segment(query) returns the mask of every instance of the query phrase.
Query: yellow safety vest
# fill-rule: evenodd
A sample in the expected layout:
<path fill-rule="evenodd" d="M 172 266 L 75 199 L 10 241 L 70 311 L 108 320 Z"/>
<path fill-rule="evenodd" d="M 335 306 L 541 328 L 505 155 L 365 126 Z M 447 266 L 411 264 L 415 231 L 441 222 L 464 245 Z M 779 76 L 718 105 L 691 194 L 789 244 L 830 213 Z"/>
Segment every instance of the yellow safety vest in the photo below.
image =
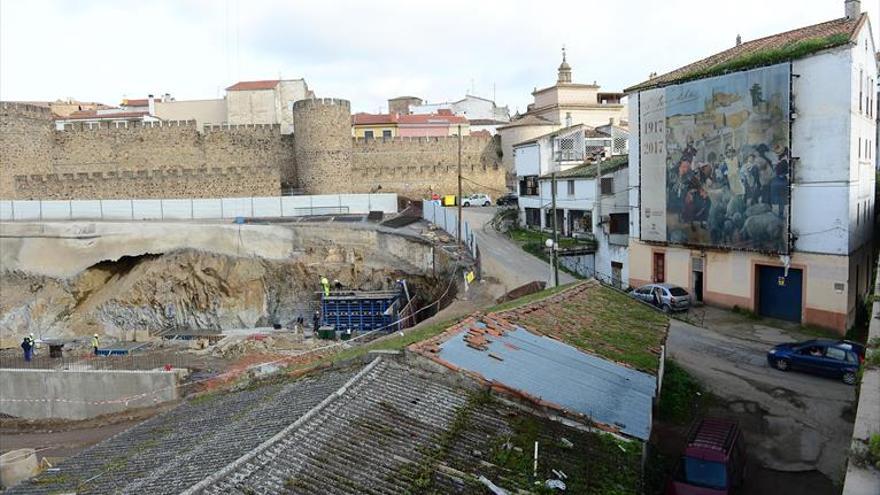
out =
<path fill-rule="evenodd" d="M 92 347 L 98 347 L 99 345 L 99 341 L 97 337 L 93 337 L 92 342 Z"/>

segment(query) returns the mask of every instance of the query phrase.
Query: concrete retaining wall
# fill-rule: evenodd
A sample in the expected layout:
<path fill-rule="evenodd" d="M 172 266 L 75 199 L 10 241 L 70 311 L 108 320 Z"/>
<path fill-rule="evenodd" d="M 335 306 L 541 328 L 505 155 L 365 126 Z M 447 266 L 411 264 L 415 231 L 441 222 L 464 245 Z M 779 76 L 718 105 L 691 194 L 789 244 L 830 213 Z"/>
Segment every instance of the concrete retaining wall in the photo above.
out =
<path fill-rule="evenodd" d="M 880 434 L 880 369 L 872 368 L 864 371 L 860 388 L 859 399 L 853 433 L 851 452 L 846 474 L 843 495 L 875 495 L 880 494 L 880 473 L 877 469 L 865 466 L 858 462 L 854 462 L 854 456 L 859 456 L 867 447 L 867 443 L 872 434 Z M 868 337 L 868 342 L 875 341 L 880 338 L 880 302 L 874 301 Z M 880 294 L 880 269 L 875 280 L 875 294 Z M 880 349 L 869 350 L 868 353 L 878 353 Z"/>
<path fill-rule="evenodd" d="M 45 419 L 50 418 L 79 420 L 139 407 L 149 406 L 177 399 L 179 374 L 173 371 L 70 371 L 1 369 L 0 374 L 0 413 L 22 418 L 35 419 Z"/>

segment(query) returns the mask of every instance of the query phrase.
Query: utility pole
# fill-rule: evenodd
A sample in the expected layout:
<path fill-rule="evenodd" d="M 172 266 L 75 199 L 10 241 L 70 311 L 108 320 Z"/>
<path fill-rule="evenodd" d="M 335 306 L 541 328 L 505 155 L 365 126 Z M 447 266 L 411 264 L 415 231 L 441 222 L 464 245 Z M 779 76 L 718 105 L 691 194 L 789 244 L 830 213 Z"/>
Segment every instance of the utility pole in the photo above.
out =
<path fill-rule="evenodd" d="M 457 128 L 458 132 L 458 174 L 457 178 L 458 186 L 457 198 L 458 208 L 457 237 L 458 244 L 461 244 L 462 240 L 461 236 L 462 230 L 462 152 L 462 136 L 461 125 L 459 124 Z"/>
<path fill-rule="evenodd" d="M 553 264 L 554 278 L 554 282 L 555 286 L 559 287 L 559 280 L 558 259 L 559 255 L 558 250 L 558 235 L 557 214 L 556 201 L 557 189 L 556 172 L 551 173 L 551 194 L 553 222 L 553 248 L 551 259 L 551 263 Z"/>

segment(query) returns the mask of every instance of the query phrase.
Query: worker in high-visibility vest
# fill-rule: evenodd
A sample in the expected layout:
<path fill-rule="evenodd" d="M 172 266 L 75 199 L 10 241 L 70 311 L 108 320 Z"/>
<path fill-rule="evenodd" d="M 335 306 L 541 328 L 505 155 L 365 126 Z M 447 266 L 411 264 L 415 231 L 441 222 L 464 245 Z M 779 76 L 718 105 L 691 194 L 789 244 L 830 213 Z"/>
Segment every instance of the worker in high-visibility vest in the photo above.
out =
<path fill-rule="evenodd" d="M 97 333 L 93 335 L 92 344 L 94 355 L 98 356 L 99 338 Z"/>
<path fill-rule="evenodd" d="M 330 295 L 330 283 L 328 279 L 324 276 L 322 276 L 320 281 L 323 289 L 324 295 L 325 297 Z"/>

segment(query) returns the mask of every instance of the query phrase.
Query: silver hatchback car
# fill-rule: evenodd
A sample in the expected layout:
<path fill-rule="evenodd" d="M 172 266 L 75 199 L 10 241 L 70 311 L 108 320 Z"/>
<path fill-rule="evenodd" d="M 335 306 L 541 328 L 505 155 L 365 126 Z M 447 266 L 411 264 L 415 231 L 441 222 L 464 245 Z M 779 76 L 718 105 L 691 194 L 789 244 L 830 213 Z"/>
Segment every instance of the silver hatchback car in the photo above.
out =
<path fill-rule="evenodd" d="M 653 305 L 661 309 L 667 313 L 678 311 L 686 311 L 690 308 L 691 302 L 689 293 L 684 289 L 675 285 L 664 283 L 650 284 L 639 287 L 635 289 L 630 293 L 631 297 L 638 299 Z"/>

